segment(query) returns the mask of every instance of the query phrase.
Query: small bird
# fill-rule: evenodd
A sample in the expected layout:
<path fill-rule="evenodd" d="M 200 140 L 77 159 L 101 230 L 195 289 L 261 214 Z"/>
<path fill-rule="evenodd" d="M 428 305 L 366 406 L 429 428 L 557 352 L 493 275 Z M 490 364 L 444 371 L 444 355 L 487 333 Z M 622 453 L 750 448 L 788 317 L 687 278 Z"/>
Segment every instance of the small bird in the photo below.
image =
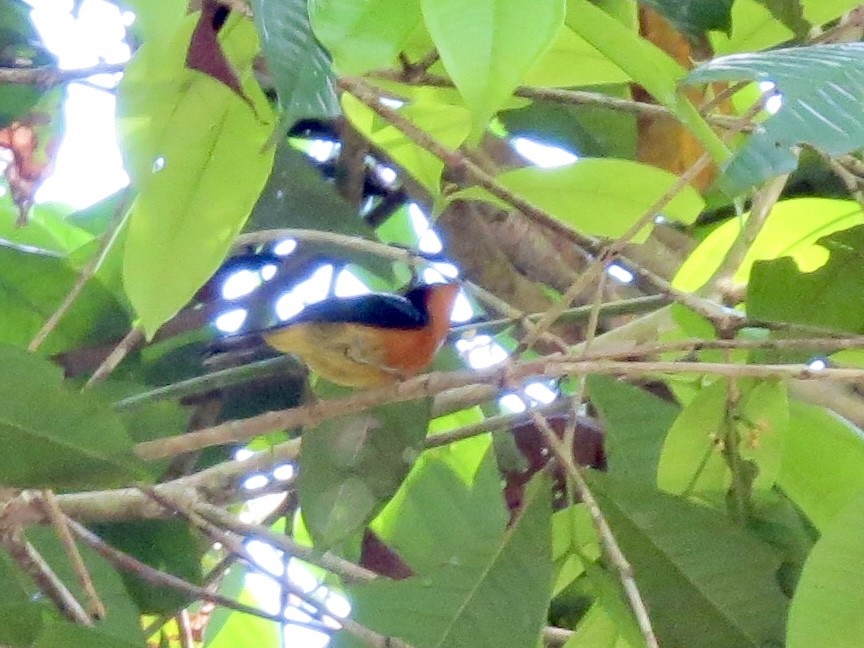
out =
<path fill-rule="evenodd" d="M 376 293 L 346 298 L 334 298 L 308 305 L 295 317 L 275 327 L 262 331 L 261 335 L 270 346 L 281 352 L 297 355 L 309 368 L 330 381 L 344 386 L 365 388 L 386 385 L 417 374 L 427 366 L 443 343 L 450 326 L 450 316 L 458 291 L 458 285 L 451 283 L 416 286 L 404 295 Z"/>

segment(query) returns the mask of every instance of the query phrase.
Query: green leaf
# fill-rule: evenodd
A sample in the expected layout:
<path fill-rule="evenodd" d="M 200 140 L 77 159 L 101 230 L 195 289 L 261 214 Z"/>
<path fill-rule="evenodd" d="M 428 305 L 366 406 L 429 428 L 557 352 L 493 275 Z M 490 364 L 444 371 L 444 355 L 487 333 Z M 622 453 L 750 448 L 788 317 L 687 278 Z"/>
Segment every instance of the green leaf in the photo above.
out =
<path fill-rule="evenodd" d="M 827 262 L 817 270 L 801 272 L 793 259 L 786 257 L 770 261 L 760 261 L 753 264 L 747 295 L 747 311 L 749 316 L 758 320 L 801 323 L 842 331 L 864 333 L 864 295 L 860 289 L 864 278 L 862 259 L 864 255 L 864 224 L 849 229 L 829 234 L 816 242 L 830 252 Z"/>
<path fill-rule="evenodd" d="M 495 178 L 507 189 L 548 212 L 558 220 L 579 232 L 615 238 L 623 234 L 632 226 L 678 181 L 674 175 L 654 167 L 627 160 L 593 158 L 580 160 L 569 166 L 551 169 L 528 167 L 505 172 Z M 704 202 L 696 190 L 688 186 L 674 196 L 661 214 L 669 219 L 692 224 L 704 207 Z M 480 188 L 470 188 L 452 194 L 451 199 L 486 198 L 490 195 Z M 648 223 L 631 241 L 644 243 L 653 226 Z M 622 181 L 626 178 L 627 192 L 621 192 Z"/>
<path fill-rule="evenodd" d="M 304 520 L 318 547 L 329 548 L 351 537 L 371 520 L 398 489 L 421 450 L 429 416 L 430 400 L 422 400 L 377 408 L 368 414 L 333 419 L 304 434 L 298 489 Z"/>
<path fill-rule="evenodd" d="M 629 82 L 629 76 L 594 47 L 570 28 L 565 26 L 559 32 L 551 47 L 533 65 L 526 73 L 522 82 L 526 85 L 542 87 L 575 87 Z"/>
<path fill-rule="evenodd" d="M 203 74 L 184 68 L 185 54 L 196 17 L 192 15 L 168 42 L 145 42 L 130 63 L 119 88 L 118 105 L 121 138 L 127 159 L 127 169 L 140 193 L 131 208 L 123 271 L 127 293 L 149 336 L 183 307 L 221 262 L 251 210 L 265 182 L 272 163 L 273 149 L 262 150 L 272 131 L 272 116 L 265 97 L 252 76 L 252 62 L 258 48 L 254 29 L 246 21 L 232 19 L 220 32 L 221 44 L 233 64 L 252 107 L 224 85 Z"/>
<path fill-rule="evenodd" d="M 735 416 L 739 438 L 738 451 L 742 459 L 754 462 L 758 470 L 752 485 L 754 489 L 766 491 L 773 487 L 779 475 L 789 422 L 789 405 L 786 384 L 779 380 L 739 380 L 736 385 L 740 396 L 735 408 Z"/>
<path fill-rule="evenodd" d="M 377 117 L 370 109 L 348 93 L 342 95 L 342 104 L 347 118 L 358 131 L 383 150 L 397 163 L 435 196 L 441 193 L 440 183 L 444 164 L 440 159 L 408 138 L 401 130 Z M 456 149 L 465 141 L 470 129 L 470 116 L 464 107 L 426 102 L 417 102 L 400 108 L 399 112 L 436 141 L 452 149 Z"/>
<path fill-rule="evenodd" d="M 699 36 L 710 30 L 717 30 L 728 32 L 731 27 L 731 10 L 734 0 L 642 0 L 642 2 L 659 12 L 673 24 L 677 30 L 692 36 Z"/>
<path fill-rule="evenodd" d="M 380 580 L 351 588 L 356 621 L 388 636 L 399 636 L 417 648 L 444 646 L 451 648 L 475 648 L 479 645 L 535 648 L 544 625 L 549 602 L 552 574 L 550 527 L 551 509 L 551 485 L 547 476 L 541 475 L 533 480 L 526 489 L 523 506 L 509 526 L 477 528 L 477 533 L 492 538 L 485 553 L 464 562 L 453 559 L 422 576 L 398 581 Z M 357 645 L 356 640 L 346 637 L 344 632 L 336 635 L 333 645 L 337 648 Z"/>
<path fill-rule="evenodd" d="M 729 155 L 728 149 L 691 103 L 678 90 L 678 82 L 686 73 L 683 67 L 663 51 L 587 0 L 567 0 L 567 26 L 587 41 L 630 76 L 633 81 L 643 87 L 659 102 L 671 110 L 692 132 L 718 162 L 725 160 Z"/>
<path fill-rule="evenodd" d="M 335 89 L 334 78 L 328 54 L 318 42 L 312 32 L 309 13 L 316 3 L 309 3 L 305 0 L 252 0 L 253 13 L 260 36 L 263 50 L 276 87 L 280 107 L 290 118 L 311 117 L 332 117 L 338 114 L 339 110 Z"/>
<path fill-rule="evenodd" d="M 814 25 L 821 25 L 840 16 L 853 9 L 860 6 L 860 2 L 853 0 L 802 0 L 804 5 L 804 18 Z"/>
<path fill-rule="evenodd" d="M 831 521 L 824 529 L 806 561 L 790 607 L 786 643 L 789 648 L 808 648 L 812 646 L 830 646 L 834 648 L 851 648 L 860 646 L 864 625 L 864 619 L 860 613 L 864 600 L 864 547 L 861 541 L 861 529 L 864 522 L 864 493 L 859 493 Z"/>
<path fill-rule="evenodd" d="M 819 530 L 825 529 L 832 519 L 860 491 L 864 490 L 864 441 L 860 430 L 826 409 L 791 401 L 790 419 L 778 484 L 783 491 Z"/>
<path fill-rule="evenodd" d="M 0 439 L 5 450 L 0 456 L 0 482 L 10 486 L 33 488 L 79 488 L 107 486 L 145 477 L 143 466 L 132 451 L 132 444 L 118 416 L 92 394 L 72 392 L 63 383 L 59 369 L 54 365 L 22 350 L 0 344 L 0 364 L 4 369 L 0 381 Z"/>
<path fill-rule="evenodd" d="M 791 256 L 803 272 L 809 272 L 822 266 L 828 258 L 827 249 L 815 243 L 824 235 L 864 223 L 864 214 L 860 205 L 856 201 L 819 198 L 798 198 L 777 202 L 756 238 L 749 248 L 741 264 L 733 276 L 734 282 L 745 285 L 750 276 L 753 263 L 757 260 Z M 688 257 L 681 266 L 673 281 L 674 287 L 687 291 L 697 291 L 714 274 L 744 225 L 744 220 L 730 219 L 711 233 Z"/>
<path fill-rule="evenodd" d="M 64 622 L 61 628 L 46 627 L 44 645 L 59 648 L 73 646 L 102 646 L 113 648 L 144 647 L 144 642 L 140 622 L 140 612 L 126 591 L 120 575 L 109 562 L 90 548 L 79 544 L 79 548 L 85 567 L 93 582 L 95 588 L 106 607 L 107 615 L 96 623 L 92 629 L 95 633 L 92 643 L 85 641 L 81 643 L 73 642 L 61 643 L 60 639 L 64 636 L 62 631 L 70 626 Z M 87 600 L 79 584 L 77 573 L 70 561 L 67 550 L 58 538 L 55 530 L 48 526 L 27 528 L 26 534 L 27 538 L 48 563 L 62 582 L 67 586 L 79 602 Z"/>
<path fill-rule="evenodd" d="M 563 24 L 565 12 L 564 0 L 537 0 L 531 4 L 530 20 L 526 20 L 524 3 L 519 0 L 476 0 L 467 4 L 458 0 L 420 0 L 426 25 L 447 71 L 472 113 L 471 136 L 476 140 L 486 127 L 490 119 L 510 96 L 532 64 L 548 49 Z"/>
<path fill-rule="evenodd" d="M 375 0 L 359 3 L 352 0 L 312 0 L 309 4 L 311 22 L 315 34 L 331 53 L 336 68 L 343 74 L 361 74 L 373 69 L 388 67 L 396 62 L 397 55 L 402 51 L 409 38 L 421 21 L 420 0 Z"/>
<path fill-rule="evenodd" d="M 176 520 L 141 520 L 103 525 L 95 530 L 107 543 L 159 570 L 173 574 L 194 585 L 203 585 L 201 570 L 202 545 L 197 537 L 193 535 L 187 523 Z M 129 594 L 143 613 L 170 615 L 189 604 L 191 600 L 190 596 L 171 588 L 152 584 L 134 575 L 125 572 L 121 574 Z"/>
<path fill-rule="evenodd" d="M 11 648 L 30 648 L 46 624 L 56 620 L 57 612 L 48 601 L 36 603 L 32 601 L 0 606 L 0 642 Z"/>
<path fill-rule="evenodd" d="M 777 175 L 790 172 L 796 168 L 798 157 L 793 148 L 801 144 L 809 144 L 833 156 L 844 154 L 864 146 L 864 116 L 860 108 L 860 98 L 864 91 L 864 43 L 843 43 L 784 49 L 762 53 L 733 55 L 714 59 L 700 66 L 688 75 L 687 83 L 709 83 L 713 81 L 735 81 L 748 80 L 773 82 L 782 93 L 782 105 L 777 113 L 767 119 L 762 128 L 757 129 L 737 152 L 723 171 L 719 186 L 730 195 L 736 195 Z"/>
<path fill-rule="evenodd" d="M 614 535 L 634 570 L 635 577 L 650 613 L 660 645 L 707 648 L 752 647 L 757 648 L 780 643 L 786 610 L 786 599 L 777 585 L 776 572 L 780 561 L 771 549 L 716 511 L 670 495 L 650 490 L 641 485 L 622 482 L 601 474 L 591 473 L 593 488 Z"/>
<path fill-rule="evenodd" d="M 716 55 L 730 54 L 740 52 L 762 50 L 789 40 L 795 36 L 794 32 L 776 18 L 761 0 L 735 0 L 731 11 L 732 25 L 730 34 L 712 33 L 709 37 Z"/>
<path fill-rule="evenodd" d="M 79 275 L 72 267 L 67 257 L 43 250 L 19 246 L 0 240 L 0 302 L 3 306 L 3 324 L 0 328 L 0 342 L 26 347 L 76 284 Z M 53 354 L 90 342 L 95 343 L 128 330 L 128 319 L 115 300 L 99 282 L 91 280 L 87 283 L 71 308 L 40 348 L 40 353 Z"/>
<path fill-rule="evenodd" d="M 52 622 L 45 626 L 32 648 L 68 648 L 72 646 L 87 646 L 87 648 L 145 648 L 144 640 L 137 642 L 132 641 L 127 638 L 109 635 L 95 628 L 85 627 L 66 622 Z"/>
<path fill-rule="evenodd" d="M 623 637 L 616 623 L 599 602 L 595 602 L 579 621 L 574 633 L 564 644 L 564 648 L 582 648 L 586 646 L 593 648 L 631 648 L 631 644 Z"/>
<path fill-rule="evenodd" d="M 606 376 L 593 375 L 588 377 L 587 386 L 592 404 L 598 409 L 605 428 L 605 447 L 609 475 L 652 486 L 656 483 L 657 466 L 667 432 L 681 410 L 676 405 L 656 397 L 644 389 Z"/>
<path fill-rule="evenodd" d="M 207 648 L 279 648 L 285 645 L 282 634 L 287 631 L 274 622 L 217 606 L 211 619 L 205 627 L 204 644 Z M 264 602 L 257 600 L 255 595 L 245 583 L 246 569 L 236 565 L 229 570 L 220 588 L 220 593 L 252 606 L 261 607 Z"/>
<path fill-rule="evenodd" d="M 692 401 L 686 405 L 672 425 L 664 442 L 657 469 L 657 486 L 668 493 L 689 495 L 704 493 L 714 495 L 725 490 L 729 484 L 729 474 L 726 461 L 721 451 L 726 436 L 728 389 L 728 381 L 721 379 L 701 389 Z"/>
<path fill-rule="evenodd" d="M 484 435 L 424 452 L 413 468 L 400 489 L 370 526 L 378 535 L 404 559 L 414 572 L 422 575 L 448 563 L 464 563 L 491 551 L 490 544 L 495 542 L 496 535 L 487 531 L 491 529 L 503 529 L 508 516 L 501 495 L 500 475 L 492 453 L 490 435 Z"/>

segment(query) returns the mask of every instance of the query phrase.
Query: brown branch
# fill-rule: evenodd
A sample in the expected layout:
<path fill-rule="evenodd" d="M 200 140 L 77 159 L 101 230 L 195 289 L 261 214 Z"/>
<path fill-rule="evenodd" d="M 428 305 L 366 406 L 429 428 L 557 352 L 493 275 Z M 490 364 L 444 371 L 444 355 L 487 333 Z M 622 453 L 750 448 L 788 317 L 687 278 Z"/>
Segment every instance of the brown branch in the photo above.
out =
<path fill-rule="evenodd" d="M 66 519 L 60 508 L 56 495 L 50 490 L 43 490 L 41 499 L 47 517 L 57 534 L 72 565 L 84 593 L 88 600 L 89 612 L 88 617 L 96 619 L 101 619 L 105 617 L 106 611 L 104 605 L 95 589 L 92 579 L 69 529 Z"/>
<path fill-rule="evenodd" d="M 227 608 L 261 618 L 281 623 L 285 621 L 282 615 L 274 614 L 249 606 L 188 582 L 178 577 L 154 568 L 107 544 L 98 536 L 82 525 L 68 517 L 67 522 L 71 530 L 78 538 L 118 568 L 134 575 L 151 584 L 172 588 L 193 598 L 208 601 Z"/>
<path fill-rule="evenodd" d="M 99 74 L 108 74 L 123 73 L 127 63 L 103 63 L 87 68 L 65 70 L 52 67 L 24 68 L 0 68 L 0 84 L 29 85 L 36 85 L 44 87 L 50 87 L 65 83 L 80 81 Z"/>
<path fill-rule="evenodd" d="M 41 555 L 25 538 L 22 528 L 17 526 L 12 529 L 5 529 L 0 537 L 0 541 L 16 564 L 30 577 L 40 592 L 53 602 L 60 612 L 69 620 L 80 625 L 93 626 L 93 621 L 74 596 Z"/>
<path fill-rule="evenodd" d="M 87 282 L 98 272 L 116 242 L 126 220 L 124 216 L 111 231 L 104 236 L 100 248 L 80 274 L 76 282 L 55 311 L 46 321 L 34 337 L 28 347 L 28 351 L 35 352 L 49 335 L 56 327 L 69 310 L 82 291 Z M 125 196 L 119 203 L 112 218 L 113 221 L 126 208 L 127 200 Z"/>
<path fill-rule="evenodd" d="M 159 459 L 211 446 L 242 442 L 272 431 L 301 426 L 312 426 L 336 417 L 355 413 L 387 403 L 403 402 L 432 396 L 446 390 L 477 384 L 508 385 L 530 378 L 556 378 L 568 375 L 594 374 L 639 377 L 655 374 L 694 374 L 767 378 L 853 382 L 864 379 L 864 369 L 846 369 L 830 368 L 815 370 L 805 365 L 755 365 L 688 362 L 628 362 L 604 360 L 584 360 L 570 356 L 554 355 L 540 359 L 515 363 L 507 367 L 425 374 L 390 386 L 362 391 L 340 399 L 325 400 L 294 408 L 266 413 L 245 419 L 233 420 L 210 428 L 137 444 L 135 451 L 143 459 Z"/>
<path fill-rule="evenodd" d="M 139 327 L 133 327 L 127 334 L 115 347 L 85 383 L 84 388 L 89 388 L 100 382 L 109 376 L 129 353 L 144 339 L 143 329 Z"/>

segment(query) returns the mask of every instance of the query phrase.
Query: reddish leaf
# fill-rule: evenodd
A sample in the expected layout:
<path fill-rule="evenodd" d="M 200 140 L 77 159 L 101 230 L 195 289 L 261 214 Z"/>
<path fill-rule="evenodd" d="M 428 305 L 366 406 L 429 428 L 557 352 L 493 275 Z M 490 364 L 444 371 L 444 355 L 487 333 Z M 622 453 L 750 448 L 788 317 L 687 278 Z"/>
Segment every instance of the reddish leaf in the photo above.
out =
<path fill-rule="evenodd" d="M 380 575 L 396 580 L 404 579 L 413 575 L 412 569 L 402 560 L 401 556 L 380 539 L 373 531 L 367 528 L 364 533 L 361 550 L 360 565 Z"/>
<path fill-rule="evenodd" d="M 512 431 L 516 445 L 528 462 L 527 468 L 520 472 L 514 471 L 506 471 L 504 494 L 510 512 L 517 510 L 521 506 L 524 485 L 538 472 L 546 467 L 553 455 L 546 442 L 542 433 L 532 422 L 513 427 Z M 603 429 L 592 419 L 581 417 L 577 421 L 574 440 L 574 450 L 573 455 L 578 464 L 602 470 L 606 467 Z M 547 421 L 559 438 L 563 437 L 568 420 L 566 415 L 548 416 Z M 563 494 L 564 472 L 559 468 L 556 473 L 555 493 Z"/>
<path fill-rule="evenodd" d="M 251 106 L 251 102 L 242 89 L 240 81 L 236 73 L 228 61 L 218 40 L 218 34 L 228 18 L 230 10 L 216 0 L 204 0 L 198 22 L 192 35 L 186 59 L 186 67 L 203 73 L 220 82 L 229 88 Z"/>
<path fill-rule="evenodd" d="M 27 221 L 27 214 L 33 201 L 33 197 L 41 182 L 52 171 L 54 156 L 57 146 L 57 139 L 51 131 L 51 114 L 34 112 L 24 120 L 12 122 L 9 126 L 0 130 L 0 148 L 11 150 L 12 158 L 4 172 L 12 198 L 19 209 L 18 225 L 24 225 Z"/>

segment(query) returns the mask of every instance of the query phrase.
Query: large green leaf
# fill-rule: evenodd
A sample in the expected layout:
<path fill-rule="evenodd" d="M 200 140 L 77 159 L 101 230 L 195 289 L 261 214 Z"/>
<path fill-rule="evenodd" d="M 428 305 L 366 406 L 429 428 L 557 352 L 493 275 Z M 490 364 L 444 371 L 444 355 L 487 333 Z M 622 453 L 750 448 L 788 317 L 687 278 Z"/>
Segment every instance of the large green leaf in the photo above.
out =
<path fill-rule="evenodd" d="M 309 4 L 311 22 L 315 34 L 328 49 L 333 57 L 335 66 L 344 74 L 361 74 L 372 69 L 388 67 L 393 64 L 410 36 L 421 21 L 420 0 L 373 0 L 369 2 L 356 2 L 352 0 L 312 0 Z"/>
<path fill-rule="evenodd" d="M 486 555 L 479 554 L 468 562 L 455 557 L 424 575 L 398 581 L 379 580 L 351 589 L 355 617 L 361 623 L 387 636 L 401 637 L 417 648 L 472 648 L 485 647 L 536 648 L 548 608 L 552 577 L 550 526 L 551 510 L 551 485 L 548 477 L 540 475 L 526 489 L 523 505 L 508 527 L 477 529 L 478 533 L 488 538 Z M 333 645 L 337 648 L 361 645 L 353 638 L 346 637 L 344 632 L 336 636 Z M 498 502 L 487 502 L 485 506 L 501 506 L 499 493 Z M 447 499 L 448 494 L 439 492 L 439 497 Z"/>
<path fill-rule="evenodd" d="M 803 272 L 815 270 L 824 264 L 828 257 L 827 249 L 815 243 L 822 237 L 833 232 L 864 223 L 864 215 L 860 204 L 855 201 L 818 198 L 799 198 L 777 202 L 756 238 L 752 243 L 733 277 L 736 283 L 743 284 L 747 282 L 754 262 L 761 259 L 773 259 L 785 256 L 792 257 Z M 715 230 L 698 245 L 681 266 L 673 281 L 673 285 L 681 290 L 692 291 L 698 290 L 716 271 L 744 225 L 744 220 L 731 219 Z"/>
<path fill-rule="evenodd" d="M 731 646 L 760 648 L 779 642 L 784 624 L 786 601 L 775 580 L 780 560 L 769 547 L 732 523 L 720 512 L 672 496 L 647 489 L 641 485 L 622 482 L 600 474 L 591 474 L 594 490 L 622 550 L 633 567 L 636 580 L 650 612 L 660 645 L 678 648 L 727 648 Z"/>
<path fill-rule="evenodd" d="M 801 144 L 809 144 L 831 155 L 844 154 L 864 146 L 864 113 L 861 109 L 861 101 L 864 96 L 864 43 L 845 43 L 784 49 L 763 53 L 733 55 L 715 59 L 700 66 L 687 77 L 689 84 L 731 80 L 771 81 L 782 91 L 782 107 L 753 133 L 724 169 L 720 186 L 731 195 L 735 195 L 774 176 L 793 171 L 797 165 L 797 153 L 792 149 Z"/>
<path fill-rule="evenodd" d="M 654 167 L 629 160 L 595 158 L 581 160 L 569 166 L 551 169 L 528 167 L 505 172 L 495 178 L 507 189 L 548 212 L 558 220 L 583 233 L 612 237 L 620 236 L 636 223 L 670 188 L 678 180 L 674 175 Z M 688 186 L 674 196 L 661 213 L 669 219 L 692 224 L 704 207 L 704 202 L 696 190 Z M 470 188 L 453 194 L 452 198 L 486 198 L 490 195 L 480 188 Z M 650 223 L 631 239 L 636 242 L 644 242 L 651 230 Z M 622 180 L 626 178 L 627 191 L 621 192 Z"/>
<path fill-rule="evenodd" d="M 825 409 L 792 401 L 790 419 L 778 484 L 783 491 L 819 530 L 824 529 L 838 512 L 860 491 L 864 490 L 864 440 L 859 429 Z"/>
<path fill-rule="evenodd" d="M 864 634 L 864 616 L 860 615 L 864 602 L 864 545 L 861 541 L 861 530 L 864 523 L 864 493 L 859 493 L 823 530 L 806 561 L 790 607 L 786 646 L 790 648 L 808 648 L 812 646 L 830 646 L 834 648 L 853 648 L 861 645 L 861 638 Z"/>
<path fill-rule="evenodd" d="M 303 518 L 318 546 L 329 548 L 347 539 L 361 529 L 371 520 L 398 489 L 421 450 L 429 416 L 430 400 L 422 400 L 380 407 L 367 414 L 333 419 L 304 434 L 298 489 Z"/>
<path fill-rule="evenodd" d="M 594 47 L 570 28 L 566 26 L 561 29 L 552 45 L 534 64 L 525 74 L 523 83 L 530 86 L 551 87 L 566 87 L 624 83 L 629 82 L 629 76 Z"/>
<path fill-rule="evenodd" d="M 64 300 L 79 277 L 66 256 L 26 246 L 19 246 L 0 240 L 0 303 L 3 309 L 0 342 L 26 347 L 47 320 Z M 109 292 L 96 280 L 91 280 L 86 285 L 70 309 L 40 348 L 41 353 L 52 354 L 89 342 L 95 342 L 118 335 L 128 328 L 128 319 Z"/>
<path fill-rule="evenodd" d="M 488 530 L 503 528 L 508 517 L 501 498 L 500 476 L 492 453 L 490 435 L 483 435 L 423 453 L 400 489 L 370 526 L 390 546 L 404 559 L 414 572 L 422 575 L 452 561 L 462 563 L 489 552 L 496 535 Z"/>
<path fill-rule="evenodd" d="M 598 409 L 605 428 L 604 448 L 606 453 L 609 473 L 618 477 L 652 486 L 656 483 L 657 466 L 666 434 L 681 410 L 674 404 L 663 400 L 653 395 L 646 390 L 609 377 L 596 375 L 588 377 L 587 385 L 592 404 Z"/>
<path fill-rule="evenodd" d="M 715 495 L 724 491 L 729 486 L 729 476 L 726 463 L 721 450 L 726 435 L 728 388 L 728 381 L 721 379 L 700 390 L 681 412 L 669 430 L 658 463 L 656 484 L 662 490 L 679 495 L 708 494 Z"/>
<path fill-rule="evenodd" d="M 98 487 L 146 477 L 143 467 L 132 452 L 132 444 L 118 416 L 93 395 L 75 393 L 62 384 L 62 376 L 56 366 L 15 347 L 0 346 L 0 364 L 4 369 L 0 378 L 0 436 L 4 450 L 0 457 L 0 482 L 12 486 L 43 488 Z"/>
<path fill-rule="evenodd" d="M 734 0 L 641 0 L 642 3 L 648 5 L 662 14 L 680 31 L 690 35 L 699 36 L 710 30 L 719 30 L 728 32 L 731 27 L 731 17 L 730 12 Z"/>
<path fill-rule="evenodd" d="M 754 262 L 747 291 L 747 311 L 749 316 L 760 320 L 803 323 L 842 331 L 864 333 L 864 297 L 861 287 L 864 282 L 864 224 L 834 233 L 819 239 L 816 243 L 829 251 L 829 258 L 823 266 L 810 272 L 802 272 L 792 258 L 784 257 L 770 261 Z"/>
<path fill-rule="evenodd" d="M 252 0 L 252 6 L 264 53 L 276 87 L 280 105 L 290 118 L 313 117 L 331 117 L 337 115 L 339 111 L 331 65 L 328 55 L 315 38 L 310 25 L 309 9 L 316 5 L 305 0 Z"/>
<path fill-rule="evenodd" d="M 120 131 L 129 173 L 139 193 L 132 207 L 125 249 L 123 275 L 127 293 L 149 337 L 193 297 L 194 293 L 218 267 L 249 214 L 267 178 L 272 162 L 273 148 L 263 149 L 273 127 L 270 107 L 252 75 L 252 63 L 259 47 L 252 24 L 232 18 L 220 32 L 220 42 L 243 84 L 243 90 L 250 103 L 213 78 L 184 67 L 186 49 L 197 16 L 190 16 L 177 33 L 163 42 L 150 41 L 143 45 L 127 68 L 118 96 Z"/>
<path fill-rule="evenodd" d="M 356 129 L 384 151 L 407 172 L 419 182 L 434 196 L 440 194 L 440 183 L 444 162 L 410 139 L 400 130 L 376 116 L 370 109 L 348 93 L 342 95 L 342 104 L 346 115 Z M 470 116 L 463 107 L 429 102 L 417 102 L 401 108 L 399 112 L 440 143 L 456 150 L 465 140 L 470 130 Z"/>
<path fill-rule="evenodd" d="M 472 138 L 478 138 L 494 113 L 501 108 L 531 66 L 552 43 L 564 20 L 565 0 L 537 0 L 531 4 L 530 20 L 526 20 L 524 3 L 520 0 L 477 0 L 467 3 L 457 0 L 420 0 L 425 23 L 448 73 L 472 112 Z"/>

